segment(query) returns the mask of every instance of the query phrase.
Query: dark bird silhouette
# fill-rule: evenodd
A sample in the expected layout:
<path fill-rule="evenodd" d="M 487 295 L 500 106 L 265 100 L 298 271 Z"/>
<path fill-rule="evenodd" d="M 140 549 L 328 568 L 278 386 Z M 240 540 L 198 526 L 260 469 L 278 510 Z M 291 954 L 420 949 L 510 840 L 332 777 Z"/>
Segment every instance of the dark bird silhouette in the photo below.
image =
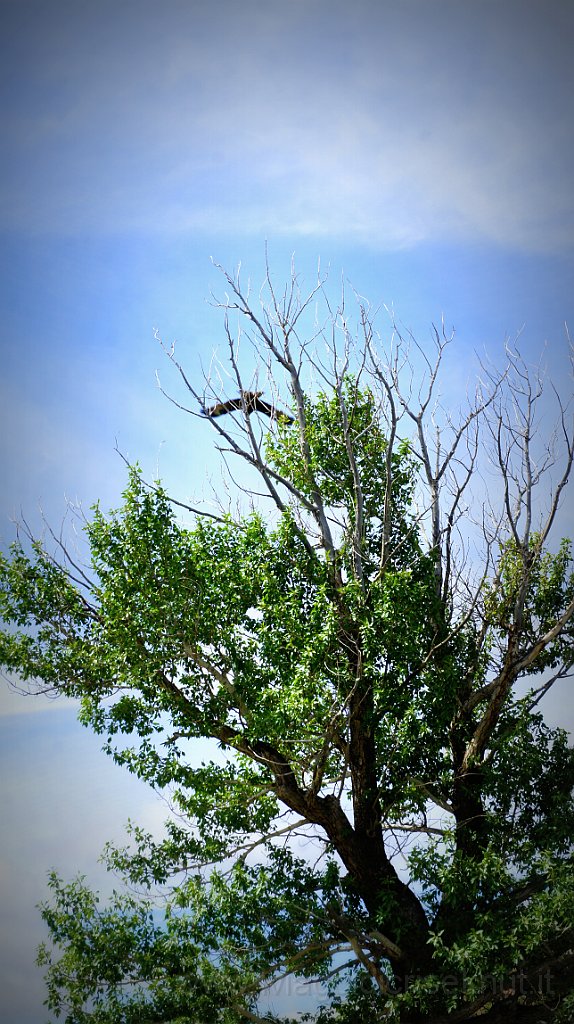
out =
<path fill-rule="evenodd" d="M 219 402 L 208 408 L 203 408 L 203 413 L 212 418 L 243 409 L 249 414 L 256 412 L 266 415 L 271 419 L 285 423 L 293 423 L 294 419 L 287 413 L 276 408 L 261 398 L 262 392 L 243 391 L 240 397 Z"/>

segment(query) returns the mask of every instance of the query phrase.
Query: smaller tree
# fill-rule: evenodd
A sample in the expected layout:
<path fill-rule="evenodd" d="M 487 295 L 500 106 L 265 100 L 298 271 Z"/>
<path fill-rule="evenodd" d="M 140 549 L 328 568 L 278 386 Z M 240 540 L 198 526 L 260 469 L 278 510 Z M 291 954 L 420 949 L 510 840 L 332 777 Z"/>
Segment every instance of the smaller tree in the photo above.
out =
<path fill-rule="evenodd" d="M 238 513 L 195 511 L 191 527 L 180 524 L 168 493 L 132 468 L 121 508 L 106 515 L 97 505 L 86 528 L 92 564 L 81 567 L 59 539 L 59 554 L 26 537 L 0 562 L 1 662 L 23 678 L 81 699 L 81 719 L 103 736 L 116 761 L 171 795 L 175 811 L 161 840 L 131 826 L 131 847 L 106 849 L 108 866 L 125 877 L 129 888 L 103 908 L 84 883 L 50 878 L 53 900 L 42 909 L 53 940 L 41 949 L 51 1010 L 70 1024 L 161 1021 L 167 1024 L 280 1020 L 260 1008 L 261 993 L 289 977 L 323 984 L 323 1003 L 310 1017 L 319 1024 L 351 1022 L 568 1021 L 573 1006 L 574 896 L 572 865 L 574 754 L 564 730 L 548 728 L 538 708 L 554 683 L 570 675 L 574 659 L 574 582 L 569 541 L 550 547 L 550 537 L 574 456 L 574 431 L 559 399 L 557 434 L 541 439 L 535 431 L 543 381 L 511 350 L 503 373 L 487 372 L 460 419 L 441 405 L 438 387 L 449 339 L 434 332 L 435 361 L 394 326 L 387 352 L 379 352 L 371 311 L 360 302 L 353 336 L 344 301 L 333 310 L 322 281 L 304 298 L 295 277 L 279 297 L 269 276 L 257 309 L 236 278 L 225 275 L 231 293 L 224 304 L 233 395 L 222 395 L 211 378 L 198 390 L 169 351 L 196 406 L 191 413 L 218 434 L 220 452 L 238 457 L 258 476 L 267 500 L 253 489 Z M 237 314 L 254 349 L 256 376 L 266 374 L 267 400 L 246 376 L 229 318 Z M 213 741 L 213 758 L 199 765 L 193 749 L 199 738 Z M 319 299 L 325 301 L 325 324 L 308 315 Z M 498 478 L 486 494 L 482 474 L 495 468 Z"/>

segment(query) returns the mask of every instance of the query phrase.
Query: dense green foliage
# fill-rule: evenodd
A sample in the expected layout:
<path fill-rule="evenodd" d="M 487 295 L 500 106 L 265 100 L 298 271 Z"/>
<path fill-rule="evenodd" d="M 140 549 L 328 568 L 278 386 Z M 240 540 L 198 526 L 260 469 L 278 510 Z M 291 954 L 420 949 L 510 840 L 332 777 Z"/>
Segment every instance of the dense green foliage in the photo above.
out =
<path fill-rule="evenodd" d="M 103 735 L 116 760 L 160 789 L 168 788 L 177 813 L 159 839 L 132 825 L 130 846 L 105 851 L 109 866 L 131 885 L 103 908 L 84 883 L 51 878 L 52 901 L 42 910 L 52 936 L 38 958 L 47 970 L 50 1009 L 68 1023 L 209 1024 L 276 1019 L 261 1009 L 260 992 L 280 979 L 321 980 L 324 1004 L 312 1016 L 317 1022 L 568 1020 L 573 976 L 574 879 L 572 869 L 574 754 L 564 731 L 548 728 L 538 711 L 536 673 L 566 675 L 574 660 L 572 559 L 567 542 L 552 554 L 546 530 L 520 532 L 510 509 L 473 590 L 464 569 L 456 570 L 452 527 L 458 496 L 445 511 L 444 526 L 425 541 L 419 493 L 427 485 L 434 524 L 439 491 L 416 441 L 401 440 L 380 393 L 345 374 L 315 398 L 302 393 L 292 359 L 294 423 L 277 421 L 259 445 L 246 410 L 241 428 L 251 443 L 250 459 L 269 486 L 275 508 L 216 519 L 199 515 L 190 527 L 181 525 L 162 486 L 147 487 L 134 468 L 120 508 L 108 514 L 96 507 L 86 529 L 92 562 L 85 570 L 54 557 L 40 544 L 16 544 L 0 564 L 0 613 L 8 626 L 0 640 L 0 661 L 7 670 L 81 698 L 81 720 Z M 194 752 L 198 739 L 212 740 L 213 758 L 200 763 Z M 295 987 L 285 1013 L 297 1014 Z M 531 675 L 532 690 L 515 686 Z"/>

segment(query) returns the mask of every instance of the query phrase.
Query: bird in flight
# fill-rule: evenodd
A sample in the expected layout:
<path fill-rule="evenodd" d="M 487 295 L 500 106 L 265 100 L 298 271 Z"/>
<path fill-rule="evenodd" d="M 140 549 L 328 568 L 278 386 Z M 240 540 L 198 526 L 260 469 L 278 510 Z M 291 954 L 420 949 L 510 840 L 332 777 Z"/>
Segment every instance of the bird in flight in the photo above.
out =
<path fill-rule="evenodd" d="M 205 415 L 212 418 L 243 409 L 249 414 L 256 412 L 266 415 L 271 419 L 285 423 L 293 423 L 294 419 L 287 413 L 273 406 L 261 398 L 262 392 L 243 391 L 240 397 L 219 402 L 202 410 Z"/>

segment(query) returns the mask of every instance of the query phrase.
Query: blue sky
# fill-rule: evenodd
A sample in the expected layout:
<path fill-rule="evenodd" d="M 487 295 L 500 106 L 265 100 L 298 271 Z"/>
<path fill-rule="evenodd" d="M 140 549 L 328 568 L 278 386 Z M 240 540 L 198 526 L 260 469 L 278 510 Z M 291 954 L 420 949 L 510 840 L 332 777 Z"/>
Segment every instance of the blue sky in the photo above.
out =
<path fill-rule="evenodd" d="M 179 497 L 200 495 L 209 476 L 219 480 L 209 433 L 168 406 L 154 383 L 157 366 L 167 387 L 176 383 L 152 336 L 156 326 L 192 372 L 222 343 L 222 318 L 207 300 L 221 284 L 210 257 L 232 270 L 239 260 L 257 287 L 262 279 L 265 241 L 278 281 L 287 277 L 293 252 L 299 269 L 312 281 L 319 257 L 338 283 L 341 272 L 375 304 L 387 303 L 423 343 L 440 315 L 457 330 L 458 357 L 464 365 L 476 349 L 495 355 L 521 329 L 526 356 L 536 359 L 546 342 L 546 359 L 558 380 L 566 369 L 563 321 L 574 324 L 574 63 L 574 5 L 558 0 L 354 0 L 219 0 L 158 3 L 2 0 L 0 4 L 1 178 L 0 202 L 1 332 L 0 541 L 12 539 L 11 516 L 23 509 L 34 527 L 40 528 L 39 506 L 58 525 L 68 500 L 116 504 L 126 476 L 114 443 L 152 475 L 162 474 Z M 95 861 L 106 837 L 117 835 L 128 815 L 156 825 L 164 816 L 160 801 L 100 755 L 98 742 L 75 723 L 73 708 L 0 690 L 3 825 L 0 871 L 10 925 L 0 965 L 0 1016 L 9 1024 L 41 1024 L 43 989 L 32 959 L 41 931 L 33 905 L 42 895 L 48 866 L 99 877 Z M 562 693 L 553 712 L 562 718 L 572 710 Z"/>

